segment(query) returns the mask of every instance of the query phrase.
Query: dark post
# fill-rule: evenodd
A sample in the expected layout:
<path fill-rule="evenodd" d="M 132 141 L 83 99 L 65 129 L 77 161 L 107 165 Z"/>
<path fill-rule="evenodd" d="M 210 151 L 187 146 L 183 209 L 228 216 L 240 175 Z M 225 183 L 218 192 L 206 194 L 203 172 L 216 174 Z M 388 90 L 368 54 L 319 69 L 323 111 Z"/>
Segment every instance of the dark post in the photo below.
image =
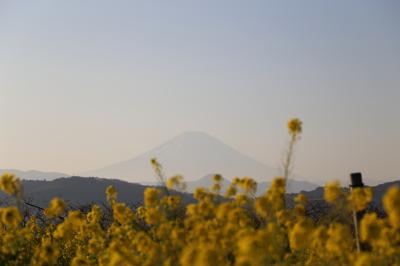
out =
<path fill-rule="evenodd" d="M 362 181 L 362 174 L 357 172 L 358 173 L 353 173 L 350 175 L 351 179 L 351 189 L 356 188 L 360 188 L 364 187 L 364 185 Z M 356 217 L 358 222 L 362 219 L 365 213 L 365 210 L 358 212 L 356 212 Z"/>
<path fill-rule="evenodd" d="M 364 187 L 364 185 L 362 181 L 362 174 L 358 172 L 357 173 L 353 173 L 350 175 L 351 181 L 351 186 L 352 188 L 359 187 Z"/>
<path fill-rule="evenodd" d="M 353 220 L 354 224 L 356 241 L 358 253 L 359 252 L 367 248 L 364 245 L 360 244 L 358 226 L 365 213 L 365 210 L 357 212 L 353 207 Z M 362 174 L 358 172 L 356 173 L 351 173 L 350 176 L 351 181 L 350 190 L 354 189 L 355 188 L 360 188 L 364 187 L 364 185 L 362 181 Z"/>

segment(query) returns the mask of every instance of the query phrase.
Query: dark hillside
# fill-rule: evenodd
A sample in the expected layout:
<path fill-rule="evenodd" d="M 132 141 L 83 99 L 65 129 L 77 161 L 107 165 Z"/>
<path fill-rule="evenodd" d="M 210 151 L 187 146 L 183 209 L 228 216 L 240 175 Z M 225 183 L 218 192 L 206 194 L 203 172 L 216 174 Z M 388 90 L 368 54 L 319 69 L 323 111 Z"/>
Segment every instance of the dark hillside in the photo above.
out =
<path fill-rule="evenodd" d="M 72 177 L 60 178 L 52 181 L 36 180 L 23 180 L 24 198 L 30 202 L 40 206 L 46 206 L 51 199 L 55 197 L 59 197 L 72 204 L 77 205 L 86 205 L 94 202 L 99 204 L 106 203 L 106 199 L 105 190 L 109 185 L 113 185 L 118 192 L 118 200 L 130 204 L 139 204 L 143 202 L 143 193 L 147 186 L 114 179 L 106 179 L 90 177 L 82 177 L 74 176 Z M 183 194 L 184 201 L 190 201 L 191 197 L 187 194 Z M 6 196 L 0 191 L 0 198 L 4 198 Z"/>

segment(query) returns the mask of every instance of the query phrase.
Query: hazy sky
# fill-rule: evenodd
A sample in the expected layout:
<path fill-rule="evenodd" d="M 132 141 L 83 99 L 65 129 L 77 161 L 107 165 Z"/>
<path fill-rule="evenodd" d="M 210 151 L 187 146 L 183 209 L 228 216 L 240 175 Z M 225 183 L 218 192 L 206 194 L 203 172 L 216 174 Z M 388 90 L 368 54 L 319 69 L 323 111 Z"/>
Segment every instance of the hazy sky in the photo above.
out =
<path fill-rule="evenodd" d="M 256 159 L 271 166 L 280 166 L 287 138 L 286 120 L 297 115 L 304 121 L 304 135 L 296 150 L 295 171 L 309 180 L 347 179 L 349 172 L 362 171 L 367 177 L 382 180 L 400 178 L 400 7 L 399 1 L 214 1 L 4 1 L 0 0 L 0 168 L 52 170 L 77 173 L 134 157 L 183 132 L 190 130 L 204 131 Z"/>

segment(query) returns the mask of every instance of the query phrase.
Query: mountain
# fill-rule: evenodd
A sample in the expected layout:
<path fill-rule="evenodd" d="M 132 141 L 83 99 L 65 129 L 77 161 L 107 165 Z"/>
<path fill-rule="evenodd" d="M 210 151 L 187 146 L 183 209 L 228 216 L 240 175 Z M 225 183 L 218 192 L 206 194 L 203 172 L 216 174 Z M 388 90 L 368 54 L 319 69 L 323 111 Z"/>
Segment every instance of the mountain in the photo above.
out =
<path fill-rule="evenodd" d="M 83 173 L 84 176 L 93 176 L 107 178 L 115 178 L 132 182 L 151 182 L 156 181 L 153 170 L 150 164 L 151 158 L 156 157 L 163 166 L 167 177 L 177 174 L 183 175 L 186 181 L 192 181 L 197 179 L 210 173 L 218 173 L 229 179 L 238 176 L 250 176 L 257 180 L 270 180 L 275 176 L 281 174 L 279 170 L 263 164 L 243 154 L 219 140 L 204 133 L 198 132 L 189 132 L 178 136 L 162 145 L 154 149 L 135 158 L 107 166 L 103 168 Z"/>
<path fill-rule="evenodd" d="M 305 181 L 301 181 L 292 179 L 289 179 L 287 186 L 287 193 L 298 193 L 302 191 L 311 191 L 317 188 L 318 185 Z M 213 185 L 213 175 L 207 175 L 195 181 L 186 182 L 188 192 L 193 193 L 197 187 L 203 187 L 208 188 Z M 258 182 L 256 195 L 260 195 L 264 193 L 270 186 L 272 182 Z M 222 192 L 230 185 L 230 181 L 224 178 L 222 182 Z"/>
<path fill-rule="evenodd" d="M 47 180 L 51 180 L 56 179 L 62 177 L 69 177 L 70 175 L 68 174 L 56 172 L 46 172 L 34 170 L 23 171 L 15 169 L 0 169 L 0 175 L 7 172 L 9 173 L 13 173 L 14 174 L 21 179 L 34 180 L 43 179 Z"/>

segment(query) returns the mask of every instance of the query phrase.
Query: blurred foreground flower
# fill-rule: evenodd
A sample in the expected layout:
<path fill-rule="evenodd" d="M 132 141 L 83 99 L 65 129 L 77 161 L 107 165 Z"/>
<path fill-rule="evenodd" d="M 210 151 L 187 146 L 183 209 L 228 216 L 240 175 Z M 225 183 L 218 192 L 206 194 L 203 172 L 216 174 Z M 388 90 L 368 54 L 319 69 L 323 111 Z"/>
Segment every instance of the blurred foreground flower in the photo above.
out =
<path fill-rule="evenodd" d="M 20 181 L 16 178 L 14 174 L 6 173 L 4 173 L 0 178 L 0 189 L 4 191 L 6 193 L 10 195 L 17 195 L 20 193 L 21 189 L 21 185 Z"/>
<path fill-rule="evenodd" d="M 288 121 L 288 125 L 289 133 L 293 135 L 298 134 L 300 134 L 302 131 L 302 122 L 301 120 L 297 118 L 293 118 Z"/>
<path fill-rule="evenodd" d="M 49 207 L 46 210 L 45 208 L 44 214 L 48 217 L 53 218 L 59 216 L 64 213 L 65 208 L 65 204 L 64 201 L 58 198 L 53 198 L 50 203 Z"/>
<path fill-rule="evenodd" d="M 337 181 L 333 181 L 335 182 L 330 182 L 325 185 L 324 190 L 324 197 L 325 201 L 332 204 L 336 202 L 336 201 L 342 194 L 341 188 L 340 187 L 340 183 Z"/>

